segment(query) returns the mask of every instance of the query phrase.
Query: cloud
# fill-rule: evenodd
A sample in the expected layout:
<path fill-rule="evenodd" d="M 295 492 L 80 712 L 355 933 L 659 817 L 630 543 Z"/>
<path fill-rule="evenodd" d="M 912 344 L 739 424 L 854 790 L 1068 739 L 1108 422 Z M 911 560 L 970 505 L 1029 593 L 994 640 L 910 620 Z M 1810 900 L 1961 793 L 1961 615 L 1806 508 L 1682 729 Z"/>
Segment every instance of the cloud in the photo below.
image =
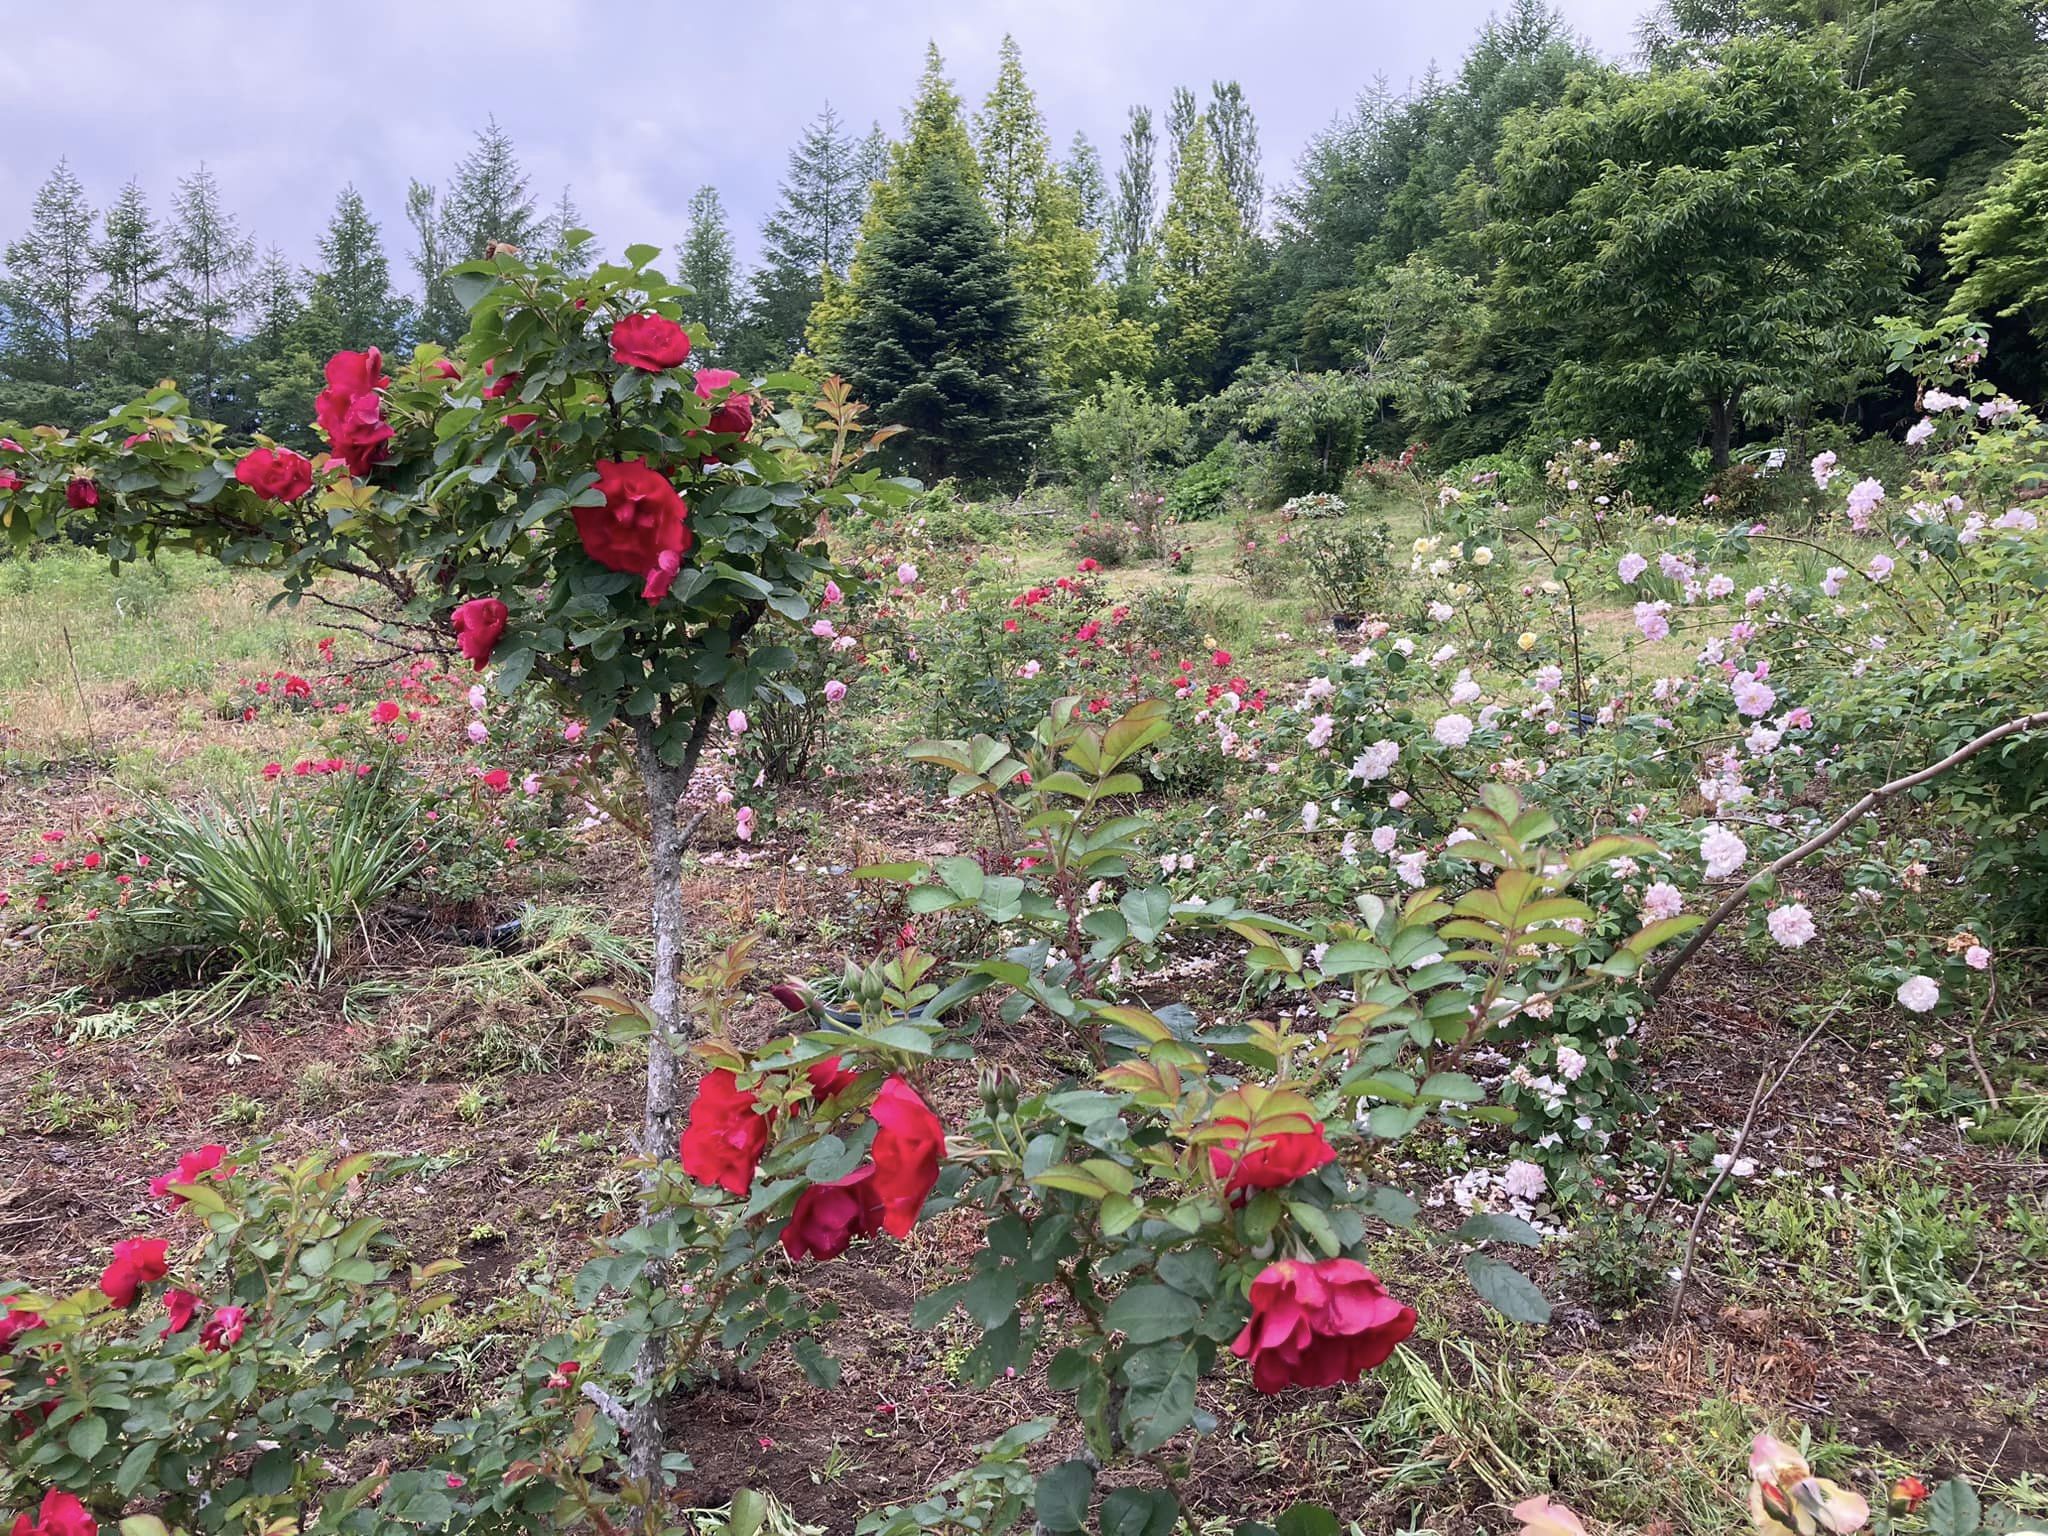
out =
<path fill-rule="evenodd" d="M 680 241 L 691 191 L 708 182 L 721 190 L 743 257 L 752 253 L 798 130 L 828 98 L 857 129 L 877 120 L 893 133 L 933 39 L 970 108 L 988 91 L 1002 35 L 1014 34 L 1058 150 L 1082 129 L 1110 163 L 1131 102 L 1162 108 L 1173 85 L 1239 79 L 1258 118 L 1269 189 L 1284 183 L 1303 144 L 1379 75 L 1399 89 L 1435 64 L 1453 69 L 1491 8 L 1482 0 L 1443 0 L 1426 7 L 1346 0 L 976 0 L 844 0 L 833 8 L 775 0 L 729 11 L 712 27 L 701 10 L 648 0 L 497 0 L 493 4 L 360 0 L 344 10 L 252 0 L 182 0 L 176 8 L 74 0 L 10 31 L 0 84 L 0 235 L 19 232 L 37 185 L 63 155 L 102 206 L 133 176 L 162 216 L 180 178 L 205 161 L 249 233 L 307 263 L 341 186 L 356 184 L 381 223 L 395 272 L 405 273 L 407 181 L 444 182 L 490 116 L 514 137 L 538 203 L 551 206 L 565 184 L 606 247 Z M 1606 54 L 1627 52 L 1638 0 L 1579 0 L 1569 18 Z"/>

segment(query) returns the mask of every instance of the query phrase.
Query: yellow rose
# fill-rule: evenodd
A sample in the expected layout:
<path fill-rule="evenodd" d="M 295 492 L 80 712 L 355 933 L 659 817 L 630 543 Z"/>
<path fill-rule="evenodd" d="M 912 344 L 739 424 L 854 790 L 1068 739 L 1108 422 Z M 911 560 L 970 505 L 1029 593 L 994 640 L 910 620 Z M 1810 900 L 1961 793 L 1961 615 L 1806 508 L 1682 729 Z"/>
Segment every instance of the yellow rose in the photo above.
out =
<path fill-rule="evenodd" d="M 1533 650 L 1538 642 L 1538 636 L 1532 632 L 1523 632 L 1518 636 L 1517 643 L 1519 649 L 1525 653 Z"/>
<path fill-rule="evenodd" d="M 1475 565 L 1482 568 L 1491 564 L 1494 558 L 1494 552 L 1488 546 L 1479 546 L 1473 551 L 1472 560 Z"/>

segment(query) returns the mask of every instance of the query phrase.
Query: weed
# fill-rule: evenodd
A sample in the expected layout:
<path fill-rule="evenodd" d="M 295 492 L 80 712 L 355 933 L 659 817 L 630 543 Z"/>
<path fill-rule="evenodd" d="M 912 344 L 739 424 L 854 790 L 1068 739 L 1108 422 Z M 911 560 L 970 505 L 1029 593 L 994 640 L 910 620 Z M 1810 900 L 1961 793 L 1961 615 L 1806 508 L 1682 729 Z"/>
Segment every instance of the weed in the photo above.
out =
<path fill-rule="evenodd" d="M 345 1085 L 345 1077 L 341 1069 L 332 1062 L 317 1060 L 305 1063 L 295 1078 L 295 1093 L 301 1108 L 313 1110 L 333 1102 L 339 1098 Z"/>
<path fill-rule="evenodd" d="M 1924 1185 L 1878 1171 L 1858 1191 L 1865 1208 L 1855 1252 L 1856 1274 L 1861 1291 L 1851 1304 L 1889 1320 L 1917 1339 L 1934 1327 L 1946 1328 L 1979 1307 L 1969 1288 L 1981 1263 L 1981 1237 L 1988 1223 L 1985 1207 L 1968 1196 L 1937 1185 Z"/>

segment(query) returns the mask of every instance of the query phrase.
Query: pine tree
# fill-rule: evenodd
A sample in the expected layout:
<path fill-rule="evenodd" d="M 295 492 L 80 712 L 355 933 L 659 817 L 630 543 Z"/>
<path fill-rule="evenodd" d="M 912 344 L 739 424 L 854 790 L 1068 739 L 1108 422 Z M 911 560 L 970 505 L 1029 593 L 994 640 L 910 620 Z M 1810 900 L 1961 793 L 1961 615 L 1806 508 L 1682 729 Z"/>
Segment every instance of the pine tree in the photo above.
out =
<path fill-rule="evenodd" d="M 1237 81 L 1212 82 L 1212 99 L 1205 118 L 1214 145 L 1220 174 L 1236 208 L 1240 224 L 1248 235 L 1258 232 L 1263 210 L 1263 179 L 1256 121 Z"/>
<path fill-rule="evenodd" d="M 1187 133 L 1162 225 L 1161 281 L 1168 315 L 1166 352 L 1170 376 L 1187 392 L 1217 387 L 1223 373 L 1223 348 L 1236 292 L 1243 235 L 1236 209 L 1217 166 L 1206 124 L 1198 118 Z"/>
<path fill-rule="evenodd" d="M 975 121 L 975 149 L 982 173 L 982 194 L 1000 238 L 1008 245 L 1023 237 L 1040 183 L 1048 173 L 1049 141 L 1034 94 L 1024 77 L 1020 51 L 1013 37 L 1006 35 L 1000 44 L 998 77 Z"/>
<path fill-rule="evenodd" d="M 318 246 L 321 264 L 311 278 L 311 302 L 332 329 L 333 349 L 359 351 L 373 346 L 388 350 L 398 346 L 406 316 L 405 302 L 392 288 L 388 261 L 381 243 L 380 231 L 356 188 L 349 184 L 337 197 L 334 212 Z"/>
<path fill-rule="evenodd" d="M 495 242 L 524 249 L 543 233 L 543 221 L 539 219 L 511 139 L 492 117 L 476 135 L 477 145 L 458 167 L 442 211 L 443 245 L 452 265 L 481 259 Z"/>
<path fill-rule="evenodd" d="M 717 361 L 731 349 L 737 316 L 734 245 L 719 194 L 714 186 L 699 187 L 688 204 L 688 228 L 679 256 L 679 279 L 694 289 L 693 315 L 705 325 L 708 335 L 707 356 Z"/>
<path fill-rule="evenodd" d="M 1153 239 L 1157 205 L 1156 157 L 1157 145 L 1150 108 L 1133 105 L 1122 141 L 1122 163 L 1117 174 L 1117 195 L 1111 224 L 1111 248 L 1117 271 L 1128 281 L 1136 274 Z"/>
<path fill-rule="evenodd" d="M 62 158 L 35 195 L 27 233 L 6 246 L 7 370 L 13 377 L 77 386 L 82 380 L 82 361 L 89 330 L 90 286 L 93 278 L 92 239 L 94 217 L 81 182 Z"/>
<path fill-rule="evenodd" d="M 572 247 L 568 242 L 569 233 L 585 228 L 582 216 L 574 201 L 571 188 L 565 184 L 554 208 L 544 221 L 541 233 L 548 258 L 570 275 L 578 276 L 585 275 L 593 265 L 593 246 L 591 242 L 580 242 Z"/>
<path fill-rule="evenodd" d="M 420 284 L 421 297 L 416 331 L 419 339 L 449 345 L 466 333 L 468 317 L 456 299 L 446 273 L 457 261 L 450 251 L 442 207 L 435 188 L 413 179 L 408 186 L 407 214 L 415 236 L 415 248 L 409 261 Z"/>
<path fill-rule="evenodd" d="M 174 202 L 170 238 L 169 310 L 181 331 L 182 373 L 190 398 L 203 410 L 217 410 L 227 350 L 247 295 L 243 277 L 254 255 L 254 241 L 242 235 L 236 218 L 224 205 L 217 180 L 203 164 L 192 175 L 180 180 Z"/>
<path fill-rule="evenodd" d="M 1084 132 L 1077 130 L 1059 167 L 1060 174 L 1073 194 L 1082 226 L 1104 238 L 1104 252 L 1107 259 L 1110 209 L 1110 194 L 1101 156 Z"/>
<path fill-rule="evenodd" d="M 164 373 L 167 325 L 162 287 L 170 271 L 163 240 L 138 183 L 130 181 L 103 217 L 103 240 L 93 248 L 93 262 L 102 284 L 94 305 L 96 369 L 104 377 L 131 387 L 146 386 Z"/>
<path fill-rule="evenodd" d="M 824 293 L 826 274 L 843 277 L 849 268 L 873 178 L 878 129 L 857 145 L 829 101 L 791 151 L 779 206 L 763 225 L 763 258 L 750 287 L 744 336 L 734 345 L 736 353 L 750 369 L 782 366 L 802 348 L 809 315 Z"/>
<path fill-rule="evenodd" d="M 247 313 L 252 323 L 245 340 L 250 357 L 258 361 L 274 361 L 285 356 L 307 307 L 303 279 L 278 246 L 271 245 L 253 271 L 245 287 Z"/>
<path fill-rule="evenodd" d="M 989 215 L 951 155 L 927 156 L 906 183 L 898 186 L 889 216 L 872 228 L 863 244 L 852 291 L 853 311 L 844 328 L 841 363 L 858 394 L 875 408 L 877 420 L 906 425 L 901 451 L 923 476 L 1013 479 L 1030 462 L 1050 419 L 1043 382 L 1027 349 L 1024 308 Z"/>

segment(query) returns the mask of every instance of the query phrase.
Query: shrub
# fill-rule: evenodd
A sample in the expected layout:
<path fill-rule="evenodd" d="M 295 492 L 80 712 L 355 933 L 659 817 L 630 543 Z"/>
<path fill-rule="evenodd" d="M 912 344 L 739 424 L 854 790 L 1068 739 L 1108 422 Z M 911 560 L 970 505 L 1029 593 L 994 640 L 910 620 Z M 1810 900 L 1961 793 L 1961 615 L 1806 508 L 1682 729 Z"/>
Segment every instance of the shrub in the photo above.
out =
<path fill-rule="evenodd" d="M 1092 560 L 1098 568 L 1117 569 L 1128 562 L 1134 550 L 1131 529 L 1122 522 L 1104 518 L 1099 512 L 1090 514 L 1081 524 L 1069 542 L 1070 548 L 1077 560 Z"/>
<path fill-rule="evenodd" d="M 1313 525 L 1296 533 L 1289 546 L 1298 562 L 1314 603 L 1322 612 L 1358 614 L 1377 607 L 1395 573 L 1390 562 L 1391 532 L 1384 520 L 1367 523 Z"/>
<path fill-rule="evenodd" d="M 1180 474 L 1167 495 L 1166 512 L 1176 523 L 1209 520 L 1224 511 L 1239 485 L 1241 450 L 1234 440 L 1226 438 L 1218 443 L 1201 459 Z"/>

